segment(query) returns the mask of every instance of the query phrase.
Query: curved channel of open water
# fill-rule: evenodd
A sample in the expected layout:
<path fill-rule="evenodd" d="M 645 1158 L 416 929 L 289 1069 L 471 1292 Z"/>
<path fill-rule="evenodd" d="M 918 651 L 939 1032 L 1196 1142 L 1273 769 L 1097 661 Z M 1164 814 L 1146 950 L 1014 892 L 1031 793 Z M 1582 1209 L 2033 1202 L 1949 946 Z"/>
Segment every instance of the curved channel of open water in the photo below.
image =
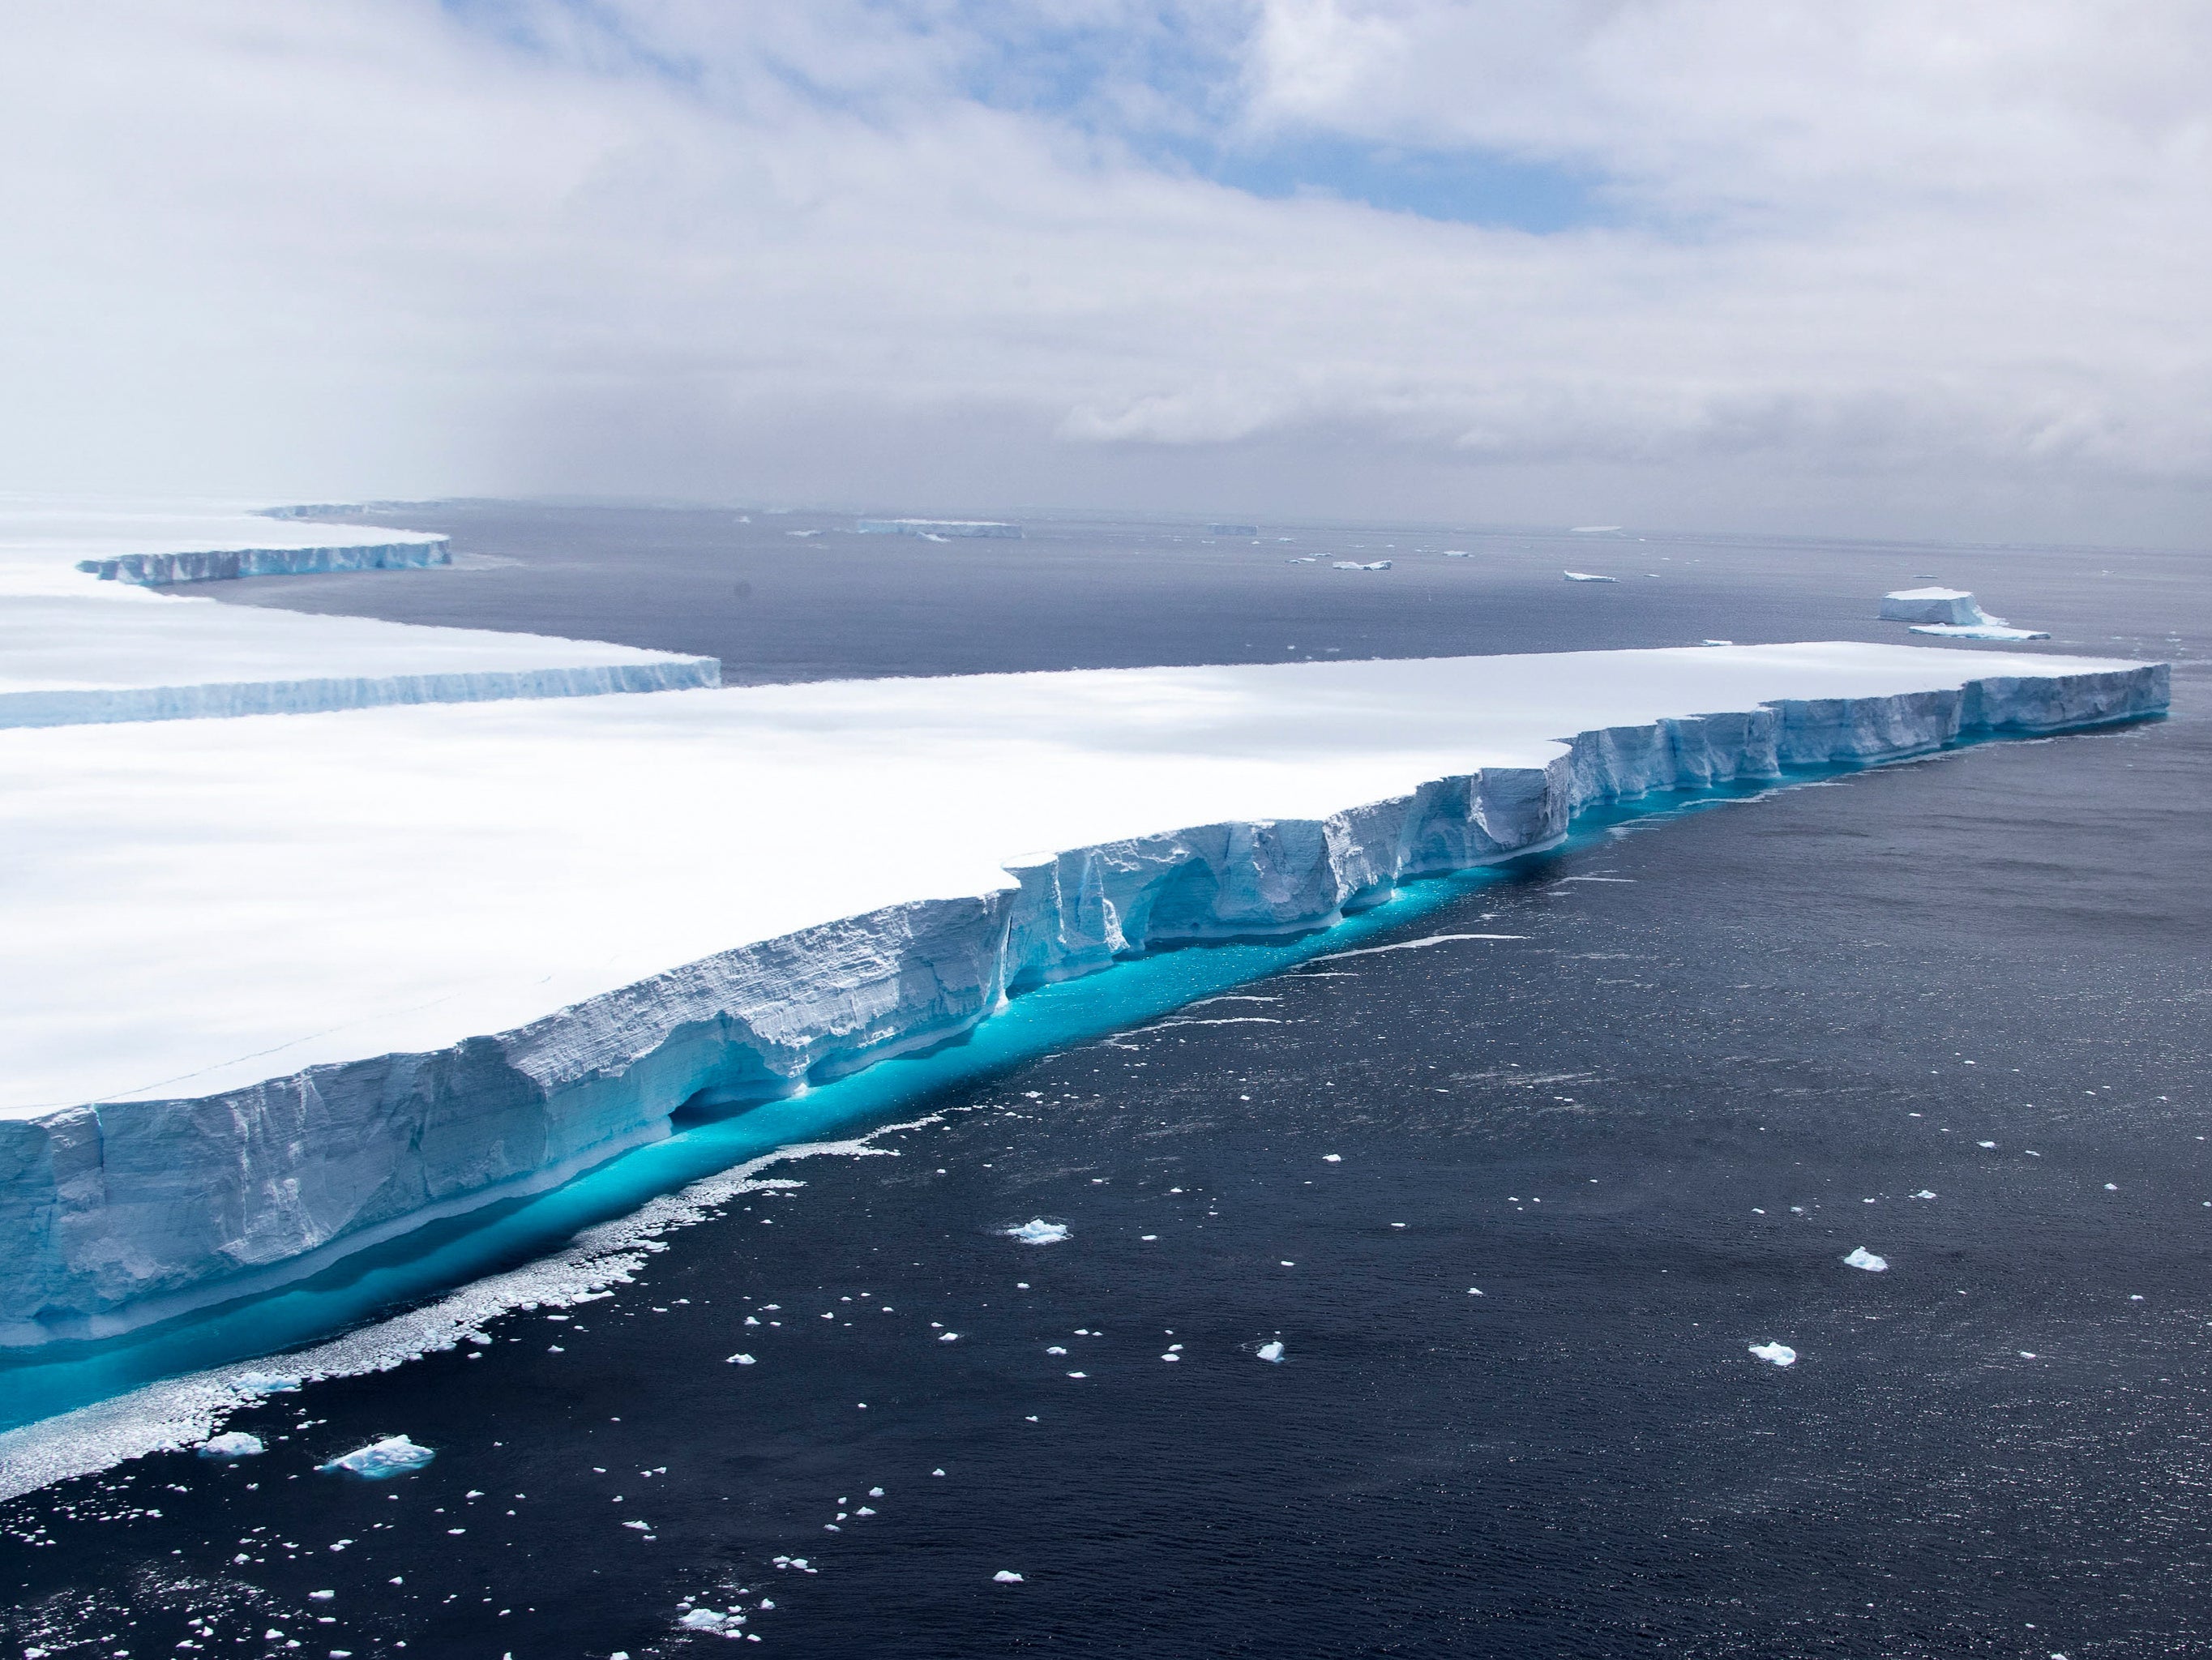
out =
<path fill-rule="evenodd" d="M 599 1299 L 495 1319 L 477 1343 L 271 1397 L 230 1421 L 268 1450 L 231 1464 L 164 1453 L 0 1506 L 0 1633 L 51 1653 L 611 1656 L 712 1651 L 732 1631 L 800 1655 L 2176 1655 L 2212 1643 L 2207 1561 L 2212 1006 L 2204 562 L 2187 555 L 1285 529 L 1260 546 L 1176 526 L 1061 526 L 996 545 L 786 536 L 827 520 L 476 506 L 390 515 L 515 565 L 239 583 L 224 597 L 718 652 L 733 679 L 1899 635 L 1868 619 L 1880 592 L 1932 574 L 2077 650 L 2175 661 L 2173 717 L 2118 731 L 1999 745 L 1584 827 L 1566 849 L 1425 888 L 1320 940 L 1177 952 L 1025 999 L 969 1043 L 686 1134 L 562 1189 L 184 1328 L 15 1370 L 7 1386 L 54 1405 L 218 1355 L 289 1344 L 529 1258 L 581 1225 L 789 1138 L 894 1123 L 857 1150 L 775 1164 L 658 1239 Z M 315 1462 L 397 1432 L 437 1451 L 421 1471 L 380 1483 L 314 1472 Z M 1376 574 L 1285 562 L 1313 552 L 1397 562 Z M 1069 1231 L 1034 1246 L 1005 1231 L 1036 1219 Z M 1563 566 L 1621 576 L 1614 587 L 1561 583 Z"/>

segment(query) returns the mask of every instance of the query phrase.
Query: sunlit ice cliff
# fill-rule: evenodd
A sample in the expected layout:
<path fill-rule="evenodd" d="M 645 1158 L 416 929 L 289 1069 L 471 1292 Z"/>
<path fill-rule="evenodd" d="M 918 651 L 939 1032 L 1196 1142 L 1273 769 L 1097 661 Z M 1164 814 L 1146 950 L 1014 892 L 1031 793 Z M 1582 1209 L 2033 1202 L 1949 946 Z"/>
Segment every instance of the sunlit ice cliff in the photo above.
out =
<path fill-rule="evenodd" d="M 0 768 L 25 784 L 0 831 L 20 897 L 5 950 L 9 1073 L 0 1126 L 0 1333 L 16 1344 L 118 1330 L 283 1277 L 426 1219 L 550 1182 L 653 1136 L 683 1104 L 763 1099 L 963 1032 L 1021 989 L 1166 944 L 1320 927 L 1414 877 L 1493 861 L 1557 842 L 1578 808 L 1654 792 L 1923 753 L 1977 733 L 2041 733 L 2142 717 L 2166 706 L 2163 665 L 1826 642 L 1443 660 L 1070 672 L 714 690 L 0 732 Z"/>

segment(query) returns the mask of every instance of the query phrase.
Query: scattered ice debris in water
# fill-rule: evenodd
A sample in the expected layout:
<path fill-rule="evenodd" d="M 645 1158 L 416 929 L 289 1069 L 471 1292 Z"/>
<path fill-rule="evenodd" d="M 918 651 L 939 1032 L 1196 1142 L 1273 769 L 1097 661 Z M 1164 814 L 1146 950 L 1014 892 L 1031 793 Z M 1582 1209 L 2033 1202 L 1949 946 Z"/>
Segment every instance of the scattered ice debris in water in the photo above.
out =
<path fill-rule="evenodd" d="M 1464 558 L 1472 556 L 1468 550 L 1447 550 L 1443 551 L 1443 556 L 1458 558 Z"/>
<path fill-rule="evenodd" d="M 756 1364 L 756 1358 L 749 1353 L 737 1353 L 726 1358 L 726 1363 L 741 1365 L 750 1365 Z"/>
<path fill-rule="evenodd" d="M 324 1601 L 334 1600 L 337 1593 L 334 1590 L 325 1589 L 312 1591 L 308 1594 L 311 1600 Z"/>
<path fill-rule="evenodd" d="M 886 1496 L 886 1490 L 881 1487 L 871 1487 L 866 1496 L 872 1498 L 882 1498 Z"/>
<path fill-rule="evenodd" d="M 1323 1162 L 1338 1163 L 1342 1161 L 1340 1154 L 1331 1153 L 1323 1156 Z"/>
<path fill-rule="evenodd" d="M 1139 1236 L 1140 1242 L 1156 1242 L 1158 1237 L 1154 1233 Z"/>
<path fill-rule="evenodd" d="M 1289 1260 L 1281 1260 L 1279 1265 L 1285 1268 L 1291 1268 L 1296 1266 L 1295 1262 Z"/>
<path fill-rule="evenodd" d="M 1285 1358 L 1285 1345 L 1279 1341 L 1271 1341 L 1260 1346 L 1255 1352 L 1257 1358 L 1265 1362 L 1279 1365 Z"/>
<path fill-rule="evenodd" d="M 1045 1245 L 1064 1241 L 1069 1237 L 1070 1230 L 1066 1224 L 1051 1222 L 1042 1219 L 1033 1219 L 1028 1222 L 1000 1231 L 1004 1236 L 1029 1245 Z"/>
<path fill-rule="evenodd" d="M 371 1480 L 380 1480 L 422 1468 L 435 1456 L 434 1450 L 414 1443 L 404 1433 L 379 1440 L 315 1467 L 319 1473 L 344 1472 Z"/>
<path fill-rule="evenodd" d="M 1006 1570 L 1000 1570 L 993 1576 L 994 1583 L 1004 1584 L 1018 1584 L 1024 1583 L 1024 1576 L 1019 1573 Z"/>
<path fill-rule="evenodd" d="M 1856 1247 L 1842 1259 L 1845 1265 L 1872 1273 L 1886 1272 L 1889 1266 L 1886 1258 L 1869 1251 L 1865 1247 Z"/>
<path fill-rule="evenodd" d="M 1472 1296 L 1481 1297 L 1486 1294 L 1477 1287 L 1469 1286 L 1467 1293 Z"/>
<path fill-rule="evenodd" d="M 303 1381 L 299 1377 L 251 1371 L 240 1375 L 233 1380 L 233 1386 L 241 1393 L 257 1395 L 300 1391 Z"/>
<path fill-rule="evenodd" d="M 938 1341 L 949 1343 L 957 1341 L 959 1334 L 949 1331 L 941 1334 Z"/>
<path fill-rule="evenodd" d="M 1332 561 L 1332 568 L 1340 570 L 1354 570 L 1374 571 L 1388 570 L 1393 569 L 1393 562 L 1388 559 L 1365 562 L 1352 561 Z"/>
<path fill-rule="evenodd" d="M 1065 1356 L 1068 1352 L 1065 1346 L 1048 1346 L 1044 1352 L 1048 1355 L 1054 1356 Z"/>
<path fill-rule="evenodd" d="M 1163 1362 L 1174 1363 L 1178 1362 L 1181 1358 L 1179 1354 L 1171 1352 L 1163 1353 L 1158 1357 Z"/>
<path fill-rule="evenodd" d="M 1748 1353 L 1778 1368 L 1786 1368 L 1794 1365 L 1798 1358 L 1796 1351 L 1786 1345 L 1778 1342 L 1748 1346 Z"/>
<path fill-rule="evenodd" d="M 2106 1182 L 2104 1185 L 2104 1190 L 2109 1192 L 2114 1192 L 2118 1191 L 2117 1184 Z"/>
<path fill-rule="evenodd" d="M 946 1474 L 944 1468 L 933 1468 L 931 1473 L 933 1477 L 944 1477 Z"/>
<path fill-rule="evenodd" d="M 1081 1371 L 1072 1371 L 1066 1373 L 1070 1379 L 1084 1379 L 1087 1377 L 1087 1373 Z"/>
<path fill-rule="evenodd" d="M 1935 1191 L 1923 1189 L 1911 1195 L 1914 1199 L 1923 1200 L 1933 1200 L 1938 1196 Z"/>
<path fill-rule="evenodd" d="M 2035 1352 L 2025 1351 L 2018 1351 L 2019 1357 L 2024 1359 L 2033 1360 L 2039 1358 Z"/>
<path fill-rule="evenodd" d="M 200 1456 L 218 1459 L 235 1459 L 263 1454 L 265 1445 L 258 1437 L 244 1432 L 230 1432 L 212 1437 L 198 1448 Z"/>
<path fill-rule="evenodd" d="M 1978 1147 L 1986 1150 L 1994 1150 L 1997 1145 L 1994 1140 L 1980 1140 L 1976 1143 Z"/>
<path fill-rule="evenodd" d="M 1567 570 L 1563 572 L 1564 580 L 1572 582 L 1594 583 L 1613 583 L 1619 580 L 1609 576 Z"/>

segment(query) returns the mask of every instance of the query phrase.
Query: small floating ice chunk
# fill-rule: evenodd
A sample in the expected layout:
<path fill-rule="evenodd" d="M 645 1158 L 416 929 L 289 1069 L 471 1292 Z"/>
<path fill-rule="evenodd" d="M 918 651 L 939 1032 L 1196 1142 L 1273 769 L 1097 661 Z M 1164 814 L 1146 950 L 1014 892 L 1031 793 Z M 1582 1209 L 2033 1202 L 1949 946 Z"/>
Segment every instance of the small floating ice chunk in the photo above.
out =
<path fill-rule="evenodd" d="M 1323 1162 L 1337 1163 L 1342 1161 L 1341 1154 L 1331 1153 L 1323 1156 Z"/>
<path fill-rule="evenodd" d="M 1004 1584 L 1018 1584 L 1024 1583 L 1024 1576 L 1019 1573 L 1002 1569 L 995 1572 L 993 1577 L 994 1583 Z"/>
<path fill-rule="evenodd" d="M 953 1332 L 945 1332 L 939 1337 L 938 1341 L 949 1343 L 957 1341 L 959 1334 Z"/>
<path fill-rule="evenodd" d="M 431 1462 L 435 1455 L 434 1450 L 415 1444 L 404 1433 L 383 1438 L 316 1467 L 319 1473 L 349 1473 L 369 1480 L 381 1480 L 419 1468 Z"/>
<path fill-rule="evenodd" d="M 1048 1221 L 1040 1218 L 1000 1231 L 1004 1236 L 1029 1245 L 1045 1245 L 1065 1241 L 1070 1235 L 1068 1225 Z"/>
<path fill-rule="evenodd" d="M 696 1631 L 720 1633 L 736 1616 L 705 1608 L 694 1608 L 682 1615 L 678 1623 L 685 1628 Z"/>
<path fill-rule="evenodd" d="M 1589 583 L 1615 583 L 1618 579 L 1605 575 L 1567 570 L 1563 572 L 1564 580 L 1571 582 Z"/>
<path fill-rule="evenodd" d="M 1886 1272 L 1889 1265 L 1885 1258 L 1861 1246 L 1855 1248 L 1842 1259 L 1845 1265 L 1872 1273 Z"/>
<path fill-rule="evenodd" d="M 259 1437 L 243 1432 L 228 1432 L 210 1438 L 198 1449 L 200 1456 L 216 1459 L 233 1459 L 260 1455 L 266 1450 Z"/>
<path fill-rule="evenodd" d="M 726 1358 L 726 1363 L 740 1365 L 750 1365 L 756 1364 L 756 1358 L 749 1353 L 737 1353 Z"/>
<path fill-rule="evenodd" d="M 1797 1352 L 1788 1346 L 1777 1341 L 1749 1346 L 1748 1352 L 1755 1357 L 1779 1368 L 1786 1368 L 1794 1365 L 1797 1359 Z"/>
<path fill-rule="evenodd" d="M 1938 1196 L 1935 1191 L 1923 1189 L 1911 1196 L 1920 1200 L 1933 1200 Z"/>
<path fill-rule="evenodd" d="M 1388 559 L 1364 563 L 1352 561 L 1332 561 L 1332 568 L 1340 570 L 1355 570 L 1373 571 L 1388 570 L 1393 569 L 1393 562 Z"/>
<path fill-rule="evenodd" d="M 1994 1140 L 1984 1140 L 1977 1142 L 1978 1146 L 1985 1150 L 1994 1150 L 1997 1145 Z"/>
<path fill-rule="evenodd" d="M 1271 1341 L 1260 1346 L 1255 1352 L 1257 1358 L 1265 1362 L 1279 1364 L 1285 1359 L 1285 1344 L 1279 1341 Z"/>

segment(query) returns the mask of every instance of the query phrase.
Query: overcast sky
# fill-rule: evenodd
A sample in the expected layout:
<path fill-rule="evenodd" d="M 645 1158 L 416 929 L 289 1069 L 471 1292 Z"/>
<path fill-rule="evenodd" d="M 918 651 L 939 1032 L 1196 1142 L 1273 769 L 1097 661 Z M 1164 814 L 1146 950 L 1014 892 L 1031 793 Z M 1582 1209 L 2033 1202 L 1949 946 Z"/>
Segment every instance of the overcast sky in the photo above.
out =
<path fill-rule="evenodd" d="M 1061 507 L 2012 538 L 2203 542 L 2212 502 L 2212 5 L 2184 0 L 22 0 L 0 29 L 0 487 L 292 496 L 562 494 L 987 511 Z"/>

